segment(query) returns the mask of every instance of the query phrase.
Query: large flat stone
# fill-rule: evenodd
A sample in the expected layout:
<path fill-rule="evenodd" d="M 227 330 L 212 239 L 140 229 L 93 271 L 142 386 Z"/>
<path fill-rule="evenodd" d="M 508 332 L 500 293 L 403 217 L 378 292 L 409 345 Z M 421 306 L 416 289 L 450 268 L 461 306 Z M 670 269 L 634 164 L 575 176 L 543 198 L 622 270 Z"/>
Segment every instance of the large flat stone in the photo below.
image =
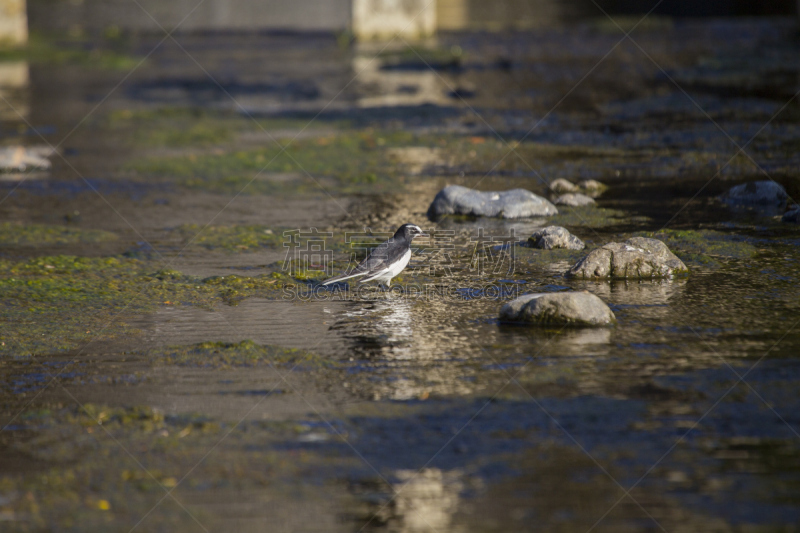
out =
<path fill-rule="evenodd" d="M 428 217 L 434 219 L 449 214 L 504 218 L 508 219 L 555 215 L 559 212 L 556 207 L 547 200 L 524 189 L 516 189 L 500 192 L 483 192 L 456 185 L 444 187 L 435 197 L 427 212 Z"/>

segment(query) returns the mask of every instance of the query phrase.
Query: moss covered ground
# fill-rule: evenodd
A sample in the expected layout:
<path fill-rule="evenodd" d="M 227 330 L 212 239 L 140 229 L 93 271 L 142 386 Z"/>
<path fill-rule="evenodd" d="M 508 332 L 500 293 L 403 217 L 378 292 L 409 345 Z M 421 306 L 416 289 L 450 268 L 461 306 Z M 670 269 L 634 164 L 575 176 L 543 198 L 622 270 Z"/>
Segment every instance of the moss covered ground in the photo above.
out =
<path fill-rule="evenodd" d="M 234 303 L 248 296 L 277 296 L 284 285 L 293 283 L 292 278 L 278 273 L 269 273 L 253 277 L 221 276 L 203 279 L 185 275 L 175 270 L 159 269 L 157 263 L 128 258 L 90 258 L 70 256 L 48 256 L 16 262 L 0 259 L 0 289 L 4 296 L 0 309 L 0 321 L 5 324 L 0 335 L 0 354 L 20 356 L 75 349 L 91 339 L 108 338 L 126 331 L 123 315 L 150 312 L 161 306 L 212 306 L 216 304 Z"/>
<path fill-rule="evenodd" d="M 119 237 L 111 232 L 95 229 L 83 229 L 64 226 L 47 225 L 30 223 L 24 223 L 0 222 L 0 246 L 16 245 L 33 246 L 61 245 L 66 244 L 107 242 L 115 240 Z"/>

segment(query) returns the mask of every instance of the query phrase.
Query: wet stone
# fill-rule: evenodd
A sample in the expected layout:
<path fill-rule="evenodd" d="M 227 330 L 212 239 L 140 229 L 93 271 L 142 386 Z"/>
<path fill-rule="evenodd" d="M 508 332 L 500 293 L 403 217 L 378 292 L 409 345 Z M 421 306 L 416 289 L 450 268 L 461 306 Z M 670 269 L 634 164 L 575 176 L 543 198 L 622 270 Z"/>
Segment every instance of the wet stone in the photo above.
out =
<path fill-rule="evenodd" d="M 586 279 L 607 278 L 667 278 L 688 273 L 688 269 L 682 261 L 670 251 L 664 243 L 658 240 L 640 237 L 634 237 L 623 243 L 609 243 L 591 252 L 568 271 L 566 276 Z"/>
<path fill-rule="evenodd" d="M 550 188 L 553 192 L 560 193 L 569 193 L 578 191 L 578 187 L 571 182 L 563 178 L 559 178 L 550 183 Z"/>
<path fill-rule="evenodd" d="M 500 311 L 500 320 L 508 322 L 520 322 L 539 325 L 570 326 L 607 326 L 615 324 L 616 319 L 610 308 L 598 297 L 586 291 L 579 292 L 543 293 L 525 295 L 503 305 Z"/>
<path fill-rule="evenodd" d="M 564 205 L 574 207 L 594 206 L 596 203 L 591 197 L 578 193 L 568 193 L 557 197 L 552 201 L 556 205 Z"/>
<path fill-rule="evenodd" d="M 602 191 L 607 189 L 608 187 L 604 184 L 596 180 L 591 179 L 589 180 L 584 180 L 578 183 L 578 188 L 584 191 Z"/>
<path fill-rule="evenodd" d="M 595 198 L 601 195 L 608 187 L 604 184 L 596 180 L 589 179 L 591 180 L 583 180 L 577 184 L 578 189 L 591 198 Z"/>
<path fill-rule="evenodd" d="M 574 250 L 582 250 L 585 246 L 584 242 L 577 237 L 573 235 L 565 228 L 558 226 L 549 226 L 536 231 L 529 237 L 528 242 L 531 247 L 549 250 L 551 249 L 562 248 Z"/>
<path fill-rule="evenodd" d="M 482 192 L 456 185 L 444 187 L 435 197 L 427 212 L 428 217 L 432 219 L 451 214 L 460 215 L 505 218 L 507 219 L 554 215 L 559 212 L 552 203 L 524 189 L 516 189 L 500 192 Z"/>
<path fill-rule="evenodd" d="M 765 181 L 752 182 L 741 184 L 734 187 L 720 197 L 723 202 L 733 206 L 775 208 L 782 209 L 786 204 L 788 196 L 784 188 L 779 184 L 773 181 L 763 180 Z"/>
<path fill-rule="evenodd" d="M 800 223 L 800 206 L 795 206 L 794 208 L 786 212 L 783 216 L 781 221 L 788 223 Z"/>

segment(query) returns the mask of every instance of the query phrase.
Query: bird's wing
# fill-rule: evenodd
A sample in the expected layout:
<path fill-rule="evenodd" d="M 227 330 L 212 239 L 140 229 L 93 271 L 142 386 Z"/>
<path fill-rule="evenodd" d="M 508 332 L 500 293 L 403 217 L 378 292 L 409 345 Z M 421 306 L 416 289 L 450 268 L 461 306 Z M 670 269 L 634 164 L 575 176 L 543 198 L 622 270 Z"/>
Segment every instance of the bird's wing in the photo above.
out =
<path fill-rule="evenodd" d="M 394 243 L 394 239 L 389 239 L 372 250 L 370 254 L 349 273 L 331 278 L 322 283 L 324 285 L 343 280 L 366 275 L 373 275 L 386 270 L 406 252 L 404 247 L 390 246 Z"/>
<path fill-rule="evenodd" d="M 397 255 L 392 253 L 393 247 L 389 247 L 392 243 L 392 238 L 373 249 L 368 256 L 355 268 L 353 272 L 358 272 L 369 273 L 387 268 L 391 263 L 393 259 L 390 255 Z"/>

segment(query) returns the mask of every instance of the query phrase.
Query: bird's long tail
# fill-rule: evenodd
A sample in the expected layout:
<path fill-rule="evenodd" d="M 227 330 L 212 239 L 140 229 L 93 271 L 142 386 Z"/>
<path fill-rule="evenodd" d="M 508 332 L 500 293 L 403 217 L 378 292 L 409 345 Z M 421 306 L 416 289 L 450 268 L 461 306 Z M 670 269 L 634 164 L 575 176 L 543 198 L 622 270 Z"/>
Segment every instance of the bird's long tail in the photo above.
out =
<path fill-rule="evenodd" d="M 321 285 L 329 285 L 329 284 L 349 279 L 366 275 L 369 272 L 357 272 L 355 273 L 351 273 L 333 277 L 326 280 L 321 283 Z"/>

